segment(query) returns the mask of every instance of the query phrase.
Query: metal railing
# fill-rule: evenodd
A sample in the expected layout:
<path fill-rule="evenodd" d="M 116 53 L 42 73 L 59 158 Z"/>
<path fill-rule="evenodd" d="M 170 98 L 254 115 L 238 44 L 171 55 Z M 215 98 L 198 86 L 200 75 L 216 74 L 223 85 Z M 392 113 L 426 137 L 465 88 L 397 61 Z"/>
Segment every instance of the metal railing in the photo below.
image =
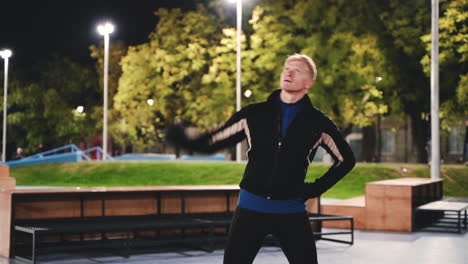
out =
<path fill-rule="evenodd" d="M 70 144 L 65 146 L 59 147 L 54 149 L 39 153 L 17 160 L 10 161 L 3 163 L 12 167 L 16 167 L 20 166 L 33 165 L 45 163 L 55 163 L 72 162 L 89 161 L 94 160 L 88 155 L 95 152 L 96 160 L 102 160 L 103 155 L 106 155 L 107 160 L 114 160 L 108 153 L 103 154 L 103 151 L 101 147 L 96 147 L 90 148 L 84 151 L 80 149 L 74 144 Z"/>
<path fill-rule="evenodd" d="M 82 150 L 78 148 L 75 144 L 71 144 L 56 148 L 55 148 L 51 150 L 35 154 L 21 159 L 22 160 L 27 160 L 32 159 L 43 158 L 51 155 L 64 154 L 59 152 L 63 152 L 66 153 L 75 152 L 80 153 L 85 160 L 92 160 L 85 154 L 84 154 Z"/>
<path fill-rule="evenodd" d="M 96 158 L 95 160 L 103 160 L 104 155 L 105 156 L 107 160 L 114 160 L 108 153 L 104 153 L 103 149 L 99 146 L 95 146 L 97 147 L 94 147 L 87 149 L 83 151 L 86 156 L 87 153 L 91 153 L 95 152 Z"/>

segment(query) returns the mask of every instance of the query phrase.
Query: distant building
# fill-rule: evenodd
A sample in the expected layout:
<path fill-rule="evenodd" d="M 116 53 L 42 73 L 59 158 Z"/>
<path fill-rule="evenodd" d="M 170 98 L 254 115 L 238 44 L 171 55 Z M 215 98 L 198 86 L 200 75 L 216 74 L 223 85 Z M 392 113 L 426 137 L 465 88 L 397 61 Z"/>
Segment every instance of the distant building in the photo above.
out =
<path fill-rule="evenodd" d="M 414 135 L 411 124 L 411 120 L 408 116 L 403 120 L 398 120 L 391 117 L 385 117 L 378 124 L 370 127 L 362 128 L 353 128 L 352 133 L 347 136 L 348 141 L 355 154 L 357 161 L 362 162 L 393 162 L 416 163 L 418 162 L 419 151 L 425 151 L 421 155 L 426 158 L 430 158 L 430 140 L 429 122 L 426 127 L 420 129 L 424 130 L 419 135 L 424 137 L 425 147 L 418 150 L 414 141 Z M 463 159 L 464 145 L 466 129 L 462 123 L 457 127 L 452 127 L 448 133 L 441 133 L 440 146 L 442 163 L 462 163 Z"/>

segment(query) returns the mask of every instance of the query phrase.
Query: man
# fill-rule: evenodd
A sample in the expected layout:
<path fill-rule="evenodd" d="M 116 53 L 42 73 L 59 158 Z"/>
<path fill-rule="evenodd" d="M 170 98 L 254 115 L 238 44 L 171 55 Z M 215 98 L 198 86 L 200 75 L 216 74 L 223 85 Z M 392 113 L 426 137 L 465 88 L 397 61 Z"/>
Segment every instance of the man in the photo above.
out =
<path fill-rule="evenodd" d="M 312 105 L 306 93 L 314 83 L 318 72 L 314 63 L 307 55 L 295 54 L 286 59 L 280 80 L 281 90 L 274 91 L 265 102 L 249 105 L 233 115 L 225 124 L 218 129 L 194 139 L 189 139 L 182 130 L 173 127 L 168 134 L 168 139 L 188 149 L 203 152 L 212 152 L 228 146 L 232 146 L 246 138 L 248 145 L 247 155 L 248 161 L 240 186 L 238 205 L 233 218 L 225 251 L 224 264 L 239 264 L 252 263 L 266 235 L 273 234 L 279 241 L 282 249 L 290 263 L 317 263 L 316 248 L 306 210 L 305 202 L 308 198 L 317 197 L 333 186 L 355 166 L 355 158 L 349 146 L 337 129 L 334 123 L 323 113 Z M 318 146 L 322 146 L 333 158 L 335 162 L 323 176 L 313 182 L 304 182 L 307 170 L 317 150 Z"/>
<path fill-rule="evenodd" d="M 24 158 L 23 151 L 24 150 L 20 147 L 18 147 L 15 154 L 14 155 L 13 160 L 18 160 Z"/>

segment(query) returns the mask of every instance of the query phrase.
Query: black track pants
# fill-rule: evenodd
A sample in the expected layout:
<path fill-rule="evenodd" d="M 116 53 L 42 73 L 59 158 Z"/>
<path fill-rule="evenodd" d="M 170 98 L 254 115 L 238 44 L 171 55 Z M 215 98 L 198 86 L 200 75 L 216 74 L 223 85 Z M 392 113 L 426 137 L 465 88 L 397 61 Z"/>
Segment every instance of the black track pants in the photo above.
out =
<path fill-rule="evenodd" d="M 291 264 L 317 264 L 317 255 L 315 243 L 309 221 L 305 212 L 289 214 L 274 214 L 257 212 L 241 208 L 237 208 L 233 218 L 225 250 L 224 260 L 223 264 L 251 264 L 258 252 L 266 235 L 271 234 L 277 238 L 284 253 Z"/>

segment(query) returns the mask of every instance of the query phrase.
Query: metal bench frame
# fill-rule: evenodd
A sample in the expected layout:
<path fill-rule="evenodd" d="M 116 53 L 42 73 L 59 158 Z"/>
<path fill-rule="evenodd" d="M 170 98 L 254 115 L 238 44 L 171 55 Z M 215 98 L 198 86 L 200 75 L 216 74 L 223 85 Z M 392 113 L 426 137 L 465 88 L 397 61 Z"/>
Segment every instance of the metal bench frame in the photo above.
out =
<path fill-rule="evenodd" d="M 80 241 L 83 233 L 101 233 L 104 241 L 106 232 L 127 232 L 127 237 L 123 245 L 125 249 L 124 257 L 128 257 L 130 252 L 130 234 L 137 231 L 159 231 L 165 229 L 180 229 L 183 237 L 187 228 L 208 228 L 209 232 L 204 240 L 208 240 L 208 248 L 203 250 L 210 251 L 214 250 L 214 237 L 215 227 L 226 226 L 232 217 L 230 201 L 230 191 L 225 191 L 226 199 L 227 212 L 219 213 L 206 213 L 186 214 L 186 191 L 180 191 L 181 197 L 181 213 L 173 214 L 163 214 L 161 211 L 161 192 L 155 192 L 155 198 L 158 208 L 154 215 L 126 216 L 106 216 L 105 199 L 106 195 L 102 195 L 101 204 L 102 211 L 100 217 L 86 217 L 84 214 L 84 194 L 81 194 L 80 213 L 81 217 L 66 219 L 46 219 L 16 220 L 14 214 L 12 216 L 12 254 L 16 259 L 31 263 L 35 263 L 37 253 L 40 248 L 38 244 L 38 239 L 40 236 L 53 234 L 80 234 Z M 26 258 L 17 254 L 16 250 L 17 236 L 20 233 L 31 235 L 32 247 L 31 259 Z M 66 224 L 74 224 L 75 228 L 71 229 Z M 151 218 L 152 222 L 148 223 L 145 219 Z M 184 241 L 185 239 L 175 240 L 177 241 Z"/>
<path fill-rule="evenodd" d="M 17 220 L 12 215 L 12 254 L 16 259 L 25 261 L 31 263 L 35 263 L 37 254 L 41 248 L 38 246 L 39 236 L 55 234 L 61 235 L 66 234 L 79 234 L 82 244 L 89 242 L 83 240 L 83 234 L 88 233 L 101 233 L 101 243 L 96 244 L 101 246 L 104 242 L 115 242 L 114 239 L 106 240 L 105 233 L 110 232 L 126 232 L 126 237 L 122 244 L 117 244 L 125 249 L 124 254 L 125 257 L 129 257 L 132 241 L 130 234 L 140 231 L 158 231 L 166 229 L 181 229 L 182 239 L 177 241 L 185 241 L 185 228 L 195 228 L 210 229 L 203 240 L 208 241 L 208 251 L 214 250 L 215 228 L 222 227 L 226 227 L 225 231 L 222 235 L 227 234 L 232 218 L 230 199 L 231 198 L 230 191 L 226 191 L 226 211 L 218 213 L 185 213 L 185 203 L 186 191 L 180 191 L 181 197 L 181 213 L 173 214 L 161 214 L 161 193 L 156 191 L 155 196 L 158 210 L 152 215 L 126 216 L 105 216 L 105 195 L 102 196 L 101 203 L 102 212 L 100 217 L 85 217 L 84 212 L 84 194 L 81 194 L 81 217 L 64 219 L 45 219 Z M 320 232 L 313 232 L 315 239 L 321 239 L 340 243 L 353 244 L 354 240 L 354 221 L 352 216 L 342 216 L 323 214 L 320 213 L 320 196 L 317 200 L 318 206 L 318 213 L 309 214 L 309 221 L 315 221 L 319 223 Z M 21 233 L 31 235 L 31 259 L 26 258 L 17 254 L 15 249 L 17 245 L 16 236 Z M 349 230 L 345 231 L 322 232 L 321 224 L 325 221 L 349 221 L 350 225 Z M 323 237 L 330 235 L 342 235 L 348 233 L 351 237 L 350 241 Z M 152 244 L 148 240 L 146 244 Z"/>
<path fill-rule="evenodd" d="M 354 220 L 353 216 L 343 216 L 327 214 L 321 214 L 321 200 L 318 196 L 317 203 L 317 213 L 308 213 L 309 221 L 315 221 L 319 223 L 320 232 L 313 232 L 315 238 L 334 242 L 348 244 L 353 245 L 354 241 Z M 349 229 L 342 231 L 328 231 L 326 232 L 322 231 L 322 223 L 325 221 L 349 221 Z M 329 238 L 323 236 L 329 236 L 329 235 L 333 236 L 338 235 L 350 235 L 350 240 L 346 240 Z"/>
<path fill-rule="evenodd" d="M 343 231 L 314 232 L 313 235 L 318 239 L 347 244 L 353 245 L 354 241 L 354 220 L 352 216 L 341 216 L 325 214 L 309 214 L 309 221 L 318 221 L 320 224 L 325 221 L 349 221 L 349 230 Z M 345 240 L 328 238 L 323 236 L 328 236 L 331 235 L 350 235 L 350 240 Z"/>
<path fill-rule="evenodd" d="M 457 210 L 452 209 L 447 207 L 447 208 L 439 207 L 441 208 L 424 208 L 424 204 L 415 209 L 414 215 L 414 219 L 415 225 L 418 230 L 432 232 L 446 232 L 457 233 L 462 234 L 468 231 L 468 206 L 464 207 L 463 209 Z M 419 215 L 429 216 L 431 219 L 423 226 L 417 221 Z M 450 217 L 454 215 L 457 217 Z"/>
<path fill-rule="evenodd" d="M 207 241 L 208 248 L 207 251 L 211 251 L 215 248 L 213 244 L 214 226 L 213 221 L 187 216 L 173 215 L 155 215 L 153 216 L 123 216 L 97 217 L 74 219 L 52 219 L 28 221 L 19 221 L 14 225 L 15 237 L 18 237 L 18 233 L 30 234 L 32 240 L 31 255 L 31 259 L 16 254 L 14 258 L 31 263 L 35 263 L 37 253 L 39 249 L 38 240 L 40 236 L 55 234 L 71 234 L 96 233 L 119 232 L 126 232 L 126 238 L 121 246 L 125 249 L 124 256 L 128 257 L 131 249 L 131 233 L 139 231 L 158 231 L 166 229 L 175 229 L 196 228 L 209 229 L 207 236 L 203 240 Z M 183 237 L 177 241 L 184 241 L 186 234 L 182 234 Z M 106 236 L 102 236 L 102 242 Z M 82 241 L 82 236 L 79 240 Z"/>

